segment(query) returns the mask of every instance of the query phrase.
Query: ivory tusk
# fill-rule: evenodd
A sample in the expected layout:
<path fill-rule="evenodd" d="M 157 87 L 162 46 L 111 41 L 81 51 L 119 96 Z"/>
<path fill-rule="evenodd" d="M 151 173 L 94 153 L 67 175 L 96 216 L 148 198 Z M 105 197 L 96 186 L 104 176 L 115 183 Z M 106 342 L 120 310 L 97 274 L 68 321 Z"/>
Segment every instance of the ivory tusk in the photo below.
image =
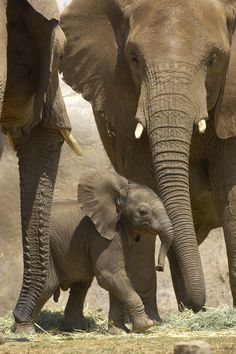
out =
<path fill-rule="evenodd" d="M 163 242 L 161 242 L 161 244 L 158 256 L 158 265 L 156 266 L 156 270 L 160 272 L 164 272 L 165 259 L 166 255 L 167 251 L 166 253 L 166 248 Z"/>
<path fill-rule="evenodd" d="M 79 145 L 73 136 L 69 131 L 64 129 L 60 129 L 60 132 L 64 139 L 70 147 L 75 153 L 76 155 L 81 156 L 82 156 L 82 151 Z"/>
<path fill-rule="evenodd" d="M 200 134 L 204 134 L 206 130 L 207 126 L 206 124 L 206 120 L 204 119 L 203 119 L 199 121 L 198 126 L 199 132 Z"/>
<path fill-rule="evenodd" d="M 10 133 L 7 133 L 7 137 L 10 147 L 14 150 L 12 151 L 16 151 L 15 145 L 12 137 Z"/>
<path fill-rule="evenodd" d="M 140 139 L 142 135 L 144 128 L 142 124 L 140 123 L 138 123 L 135 131 L 135 137 L 136 139 Z"/>

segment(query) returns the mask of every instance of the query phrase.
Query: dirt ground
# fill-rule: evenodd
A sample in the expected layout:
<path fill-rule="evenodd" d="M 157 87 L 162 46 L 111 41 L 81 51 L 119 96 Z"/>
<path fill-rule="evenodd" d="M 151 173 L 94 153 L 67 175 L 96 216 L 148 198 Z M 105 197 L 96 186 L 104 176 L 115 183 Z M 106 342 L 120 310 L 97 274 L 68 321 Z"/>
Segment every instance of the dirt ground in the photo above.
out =
<path fill-rule="evenodd" d="M 145 354 L 151 353 L 160 354 L 173 354 L 173 349 L 175 344 L 180 341 L 196 339 L 206 341 L 211 345 L 212 350 L 212 354 L 236 354 L 236 336 L 227 334 L 219 336 L 218 332 L 210 335 L 212 336 L 207 336 L 203 333 L 199 334 L 194 334 L 188 335 L 184 334 L 176 336 L 165 335 L 161 336 L 154 336 L 132 335 L 128 338 L 120 337 L 115 338 L 106 336 L 82 336 L 78 339 L 62 339 L 46 336 L 32 341 L 26 342 L 21 340 L 9 342 L 0 348 L 0 353 L 9 354 L 72 354 L 76 353 L 91 354 L 106 354 L 110 353 L 117 354 L 130 354 L 128 353 Z"/>
<path fill-rule="evenodd" d="M 157 325 L 144 334 L 136 334 L 132 333 L 121 336 L 111 336 L 106 333 L 107 321 L 99 311 L 86 311 L 85 315 L 89 324 L 89 329 L 88 333 L 82 332 L 66 333 L 59 330 L 62 324 L 63 316 L 63 311 L 58 311 L 54 312 L 48 311 L 43 311 L 38 322 L 39 334 L 26 338 L 17 336 L 10 331 L 12 320 L 12 316 L 7 316 L 4 318 L 0 318 L 0 329 L 4 334 L 6 343 L 0 347 L 0 353 L 12 354 L 21 353 L 58 353 L 62 354 L 79 353 L 112 353 L 116 354 L 131 353 L 140 353 L 171 354 L 175 345 L 180 342 L 186 342 L 199 340 L 207 342 L 211 347 L 213 354 L 236 354 L 236 311 L 226 307 L 220 309 L 210 310 L 197 314 L 193 314 L 190 310 L 178 315 L 170 315 L 161 325 Z M 44 328 L 44 332 L 42 334 L 42 328 Z"/>

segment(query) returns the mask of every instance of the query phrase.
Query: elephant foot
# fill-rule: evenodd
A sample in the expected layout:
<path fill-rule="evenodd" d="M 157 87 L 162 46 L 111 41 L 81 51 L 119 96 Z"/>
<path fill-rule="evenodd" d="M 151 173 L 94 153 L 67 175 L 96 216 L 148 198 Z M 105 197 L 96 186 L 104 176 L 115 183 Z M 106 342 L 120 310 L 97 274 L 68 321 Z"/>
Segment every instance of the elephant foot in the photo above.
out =
<path fill-rule="evenodd" d="M 36 333 L 35 328 L 33 322 L 23 322 L 19 323 L 16 323 L 16 327 L 15 332 L 16 334 L 31 335 L 37 334 Z"/>
<path fill-rule="evenodd" d="M 108 327 L 108 333 L 111 335 L 126 335 L 126 334 L 131 332 L 129 330 L 124 324 L 120 325 L 114 324 L 113 322 L 109 322 Z"/>
<path fill-rule="evenodd" d="M 86 331 L 88 330 L 90 326 L 89 325 L 89 321 L 87 321 L 85 317 L 82 315 L 75 320 L 69 319 L 65 319 L 63 324 L 63 328 L 62 328 L 64 331 L 71 332 L 75 330 Z"/>
<path fill-rule="evenodd" d="M 153 320 L 156 323 L 161 323 L 162 321 L 161 317 L 159 315 L 158 311 L 155 309 L 147 308 L 145 305 L 145 312 L 149 319 Z"/>
<path fill-rule="evenodd" d="M 5 339 L 3 335 L 3 334 L 0 333 L 0 345 L 3 345 L 5 343 Z"/>
<path fill-rule="evenodd" d="M 134 317 L 133 326 L 133 331 L 137 333 L 142 333 L 146 331 L 154 325 L 155 325 L 156 322 L 145 315 L 141 316 L 136 316 Z"/>

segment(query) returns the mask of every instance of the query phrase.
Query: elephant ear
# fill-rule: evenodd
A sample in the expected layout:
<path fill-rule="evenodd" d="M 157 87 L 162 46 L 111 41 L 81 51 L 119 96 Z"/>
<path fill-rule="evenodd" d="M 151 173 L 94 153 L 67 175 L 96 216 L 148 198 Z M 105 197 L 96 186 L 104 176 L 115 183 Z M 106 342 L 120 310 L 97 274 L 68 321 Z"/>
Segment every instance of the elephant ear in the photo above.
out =
<path fill-rule="evenodd" d="M 6 93 L 4 98 L 3 113 L 1 119 L 4 130 L 11 128 L 30 129 L 44 119 L 48 119 L 48 115 L 44 113 L 46 107 L 47 113 L 50 109 L 49 100 L 53 106 L 57 106 L 50 88 L 50 84 L 54 85 L 58 85 L 57 80 L 54 79 L 58 73 L 59 59 L 62 55 L 65 44 L 65 37 L 59 27 L 59 12 L 57 6 L 56 0 L 42 1 L 12 0 L 8 2 L 7 11 L 8 33 L 8 69 Z M 8 97 L 15 100 L 15 105 L 11 105 L 11 102 Z M 68 120 L 64 116 L 61 120 Z M 57 92 L 57 87 L 54 87 L 54 91 Z M 52 121 L 55 117 L 50 115 Z"/>
<path fill-rule="evenodd" d="M 44 106 L 46 102 L 46 110 L 54 113 L 54 108 L 48 104 L 49 101 L 57 107 L 58 106 L 50 96 L 51 91 L 50 84 L 52 81 L 56 82 L 55 77 L 57 74 L 59 63 L 59 58 L 61 57 L 64 50 L 65 42 L 65 38 L 64 33 L 62 36 L 59 26 L 60 14 L 56 0 L 43 1 L 37 0 L 27 0 L 28 3 L 34 11 L 28 21 L 28 27 L 32 29 L 35 35 L 39 49 L 40 61 L 40 77 L 35 99 L 34 104 L 34 119 L 29 128 L 31 128 L 39 123 L 45 115 L 47 120 L 49 116 L 44 114 L 45 108 Z M 64 108 L 63 112 L 65 116 L 64 120 L 68 120 L 67 115 Z M 60 117 L 60 114 L 53 114 L 57 117 Z M 56 70 L 56 75 L 52 72 Z M 54 81 L 52 78 L 54 75 Z"/>
<path fill-rule="evenodd" d="M 135 85 L 124 52 L 124 48 L 126 43 L 128 23 L 123 13 L 126 5 L 134 0 L 104 0 L 100 1 L 94 0 L 73 0 L 61 15 L 61 26 L 67 38 L 67 44 L 60 69 L 63 73 L 63 80 L 92 104 L 95 115 L 105 119 L 112 131 L 118 131 L 122 129 L 122 133 L 128 136 L 134 136 L 135 126 L 135 115 L 137 108 L 139 94 L 139 90 Z"/>
<path fill-rule="evenodd" d="M 216 107 L 214 112 L 216 132 L 218 137 L 224 139 L 236 136 L 236 35 L 235 31 L 236 23 L 236 1 L 232 0 L 227 0 L 223 2 L 226 8 L 227 18 L 228 16 L 229 35 L 231 38 L 231 52 L 229 67 L 222 85 L 220 93 Z"/>
<path fill-rule="evenodd" d="M 117 209 L 116 202 L 120 190 L 125 187 L 128 183 L 126 179 L 115 173 L 108 171 L 89 170 L 81 176 L 78 187 L 78 202 L 81 208 L 87 216 L 89 216 L 93 222 L 98 232 L 106 239 L 111 240 L 115 237 L 116 229 L 116 225 L 119 219 L 119 212 Z"/>

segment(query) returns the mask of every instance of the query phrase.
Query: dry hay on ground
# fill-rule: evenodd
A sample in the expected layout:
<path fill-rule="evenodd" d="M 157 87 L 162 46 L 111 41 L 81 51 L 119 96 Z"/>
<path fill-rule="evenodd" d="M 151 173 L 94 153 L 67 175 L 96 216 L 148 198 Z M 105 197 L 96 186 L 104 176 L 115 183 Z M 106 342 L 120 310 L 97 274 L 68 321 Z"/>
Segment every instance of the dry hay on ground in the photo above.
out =
<path fill-rule="evenodd" d="M 48 311 L 43 311 L 38 322 L 38 329 L 41 333 L 26 339 L 16 335 L 11 332 L 12 320 L 12 316 L 10 315 L 0 319 L 0 329 L 5 335 L 7 342 L 0 347 L 0 352 L 12 354 L 17 353 L 30 353 L 34 354 L 55 353 L 114 353 L 144 353 L 166 354 L 173 353 L 173 344 L 179 341 L 186 340 L 198 339 L 207 341 L 212 347 L 212 353 L 225 354 L 236 354 L 236 311 L 228 307 L 217 309 L 209 309 L 205 312 L 194 314 L 190 311 L 186 311 L 181 314 L 170 315 L 165 319 L 161 325 L 157 325 L 146 334 L 132 334 L 121 336 L 111 336 L 106 334 L 107 322 L 100 311 L 86 311 L 86 315 L 90 326 L 89 332 L 81 332 L 67 333 L 59 331 L 63 320 L 63 311 L 54 312 Z"/>

